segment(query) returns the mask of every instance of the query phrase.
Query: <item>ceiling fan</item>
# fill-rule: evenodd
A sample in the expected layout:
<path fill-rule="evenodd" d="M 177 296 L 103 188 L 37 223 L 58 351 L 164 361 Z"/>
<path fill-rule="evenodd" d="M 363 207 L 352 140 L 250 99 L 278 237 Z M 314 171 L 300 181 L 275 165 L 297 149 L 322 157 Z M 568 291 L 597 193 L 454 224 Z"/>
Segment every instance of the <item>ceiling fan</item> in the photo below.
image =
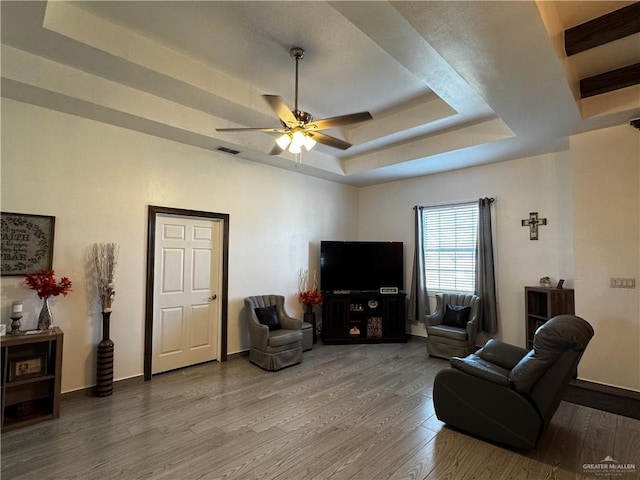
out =
<path fill-rule="evenodd" d="M 292 111 L 279 95 L 262 95 L 279 119 L 281 127 L 233 128 L 216 128 L 217 132 L 252 131 L 282 134 L 276 140 L 276 144 L 269 154 L 276 155 L 287 149 L 292 154 L 300 154 L 303 145 L 308 152 L 317 142 L 335 148 L 345 150 L 352 146 L 348 142 L 320 132 L 321 130 L 348 125 L 368 120 L 373 118 L 369 112 L 361 112 L 322 119 L 314 121 L 311 114 L 298 109 L 298 63 L 304 56 L 304 50 L 299 47 L 293 47 L 290 51 L 290 55 L 295 61 L 295 105 Z"/>

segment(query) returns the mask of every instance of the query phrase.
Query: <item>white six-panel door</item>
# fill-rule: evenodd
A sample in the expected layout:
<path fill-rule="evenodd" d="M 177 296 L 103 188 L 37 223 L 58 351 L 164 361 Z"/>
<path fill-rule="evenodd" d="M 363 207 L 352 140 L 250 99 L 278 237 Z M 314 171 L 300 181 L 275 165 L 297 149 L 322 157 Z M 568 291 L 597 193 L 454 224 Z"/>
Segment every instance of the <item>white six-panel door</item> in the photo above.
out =
<path fill-rule="evenodd" d="M 217 359 L 219 331 L 219 303 L 217 299 L 220 282 L 220 221 L 216 220 L 168 215 L 157 215 L 156 232 L 154 291 L 153 346 L 152 373 L 157 373 Z"/>

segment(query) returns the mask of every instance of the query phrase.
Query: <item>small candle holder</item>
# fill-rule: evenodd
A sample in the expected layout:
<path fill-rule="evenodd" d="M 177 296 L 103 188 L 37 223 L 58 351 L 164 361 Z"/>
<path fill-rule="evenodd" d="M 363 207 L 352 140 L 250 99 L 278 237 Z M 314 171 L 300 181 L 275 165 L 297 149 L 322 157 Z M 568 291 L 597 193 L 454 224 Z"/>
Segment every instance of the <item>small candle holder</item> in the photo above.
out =
<path fill-rule="evenodd" d="M 11 326 L 11 330 L 8 334 L 16 334 L 20 333 L 20 328 L 21 324 L 20 321 L 22 317 L 23 306 L 21 302 L 17 301 L 12 303 L 12 308 L 10 317 L 12 321 Z"/>
<path fill-rule="evenodd" d="M 12 314 L 12 316 L 10 317 L 12 321 L 11 326 L 11 330 L 8 334 L 17 334 L 21 333 L 20 326 L 21 328 L 21 323 L 20 321 L 22 317 L 22 315 L 17 316 L 16 314 Z"/>

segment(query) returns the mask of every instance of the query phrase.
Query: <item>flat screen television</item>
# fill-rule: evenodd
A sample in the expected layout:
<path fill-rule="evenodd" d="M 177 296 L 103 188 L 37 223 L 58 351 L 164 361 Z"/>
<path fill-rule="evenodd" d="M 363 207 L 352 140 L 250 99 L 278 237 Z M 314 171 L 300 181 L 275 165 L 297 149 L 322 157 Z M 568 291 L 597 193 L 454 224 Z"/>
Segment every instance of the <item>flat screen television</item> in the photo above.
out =
<path fill-rule="evenodd" d="M 400 291 L 404 290 L 404 242 L 375 242 L 353 241 L 321 241 L 320 250 L 320 282 L 321 290 L 327 292 L 349 290 L 347 291 L 379 292 L 382 287 L 396 288 Z"/>

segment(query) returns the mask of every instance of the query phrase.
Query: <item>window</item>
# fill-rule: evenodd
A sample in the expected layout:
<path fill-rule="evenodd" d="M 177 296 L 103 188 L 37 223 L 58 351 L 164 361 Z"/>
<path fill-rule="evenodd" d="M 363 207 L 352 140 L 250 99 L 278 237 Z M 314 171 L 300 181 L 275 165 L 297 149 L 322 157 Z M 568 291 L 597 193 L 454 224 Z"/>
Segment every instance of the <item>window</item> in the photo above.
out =
<path fill-rule="evenodd" d="M 423 250 L 425 262 L 425 273 L 427 289 L 466 292 L 475 292 L 476 254 L 477 231 L 478 221 L 478 202 L 467 203 L 423 208 Z"/>

